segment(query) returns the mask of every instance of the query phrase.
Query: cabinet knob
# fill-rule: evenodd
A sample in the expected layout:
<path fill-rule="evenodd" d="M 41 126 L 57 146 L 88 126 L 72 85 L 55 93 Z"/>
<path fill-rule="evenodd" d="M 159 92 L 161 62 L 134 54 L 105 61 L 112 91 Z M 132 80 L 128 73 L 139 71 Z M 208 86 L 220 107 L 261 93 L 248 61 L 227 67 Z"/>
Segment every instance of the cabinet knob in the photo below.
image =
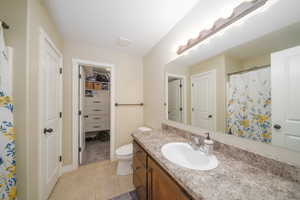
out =
<path fill-rule="evenodd" d="M 213 116 L 212 115 L 208 115 L 208 118 L 212 118 Z"/>

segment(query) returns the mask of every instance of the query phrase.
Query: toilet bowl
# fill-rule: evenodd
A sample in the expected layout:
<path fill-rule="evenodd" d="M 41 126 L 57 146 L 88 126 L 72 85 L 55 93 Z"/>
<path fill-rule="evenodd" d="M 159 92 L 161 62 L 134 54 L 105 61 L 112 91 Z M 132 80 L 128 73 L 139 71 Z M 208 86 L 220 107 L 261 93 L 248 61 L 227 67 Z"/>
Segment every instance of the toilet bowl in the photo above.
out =
<path fill-rule="evenodd" d="M 131 142 L 130 144 L 124 145 L 120 147 L 116 150 L 116 158 L 118 159 L 117 174 L 118 175 L 128 175 L 132 173 L 132 165 L 133 149 L 133 145 Z"/>
<path fill-rule="evenodd" d="M 116 157 L 118 160 L 117 171 L 117 175 L 127 175 L 132 174 L 133 170 L 132 169 L 133 148 L 133 144 L 131 142 L 130 144 L 124 145 L 118 148 L 115 153 L 116 153 Z M 146 127 L 140 127 L 136 130 L 143 132 L 151 131 L 153 129 Z"/>

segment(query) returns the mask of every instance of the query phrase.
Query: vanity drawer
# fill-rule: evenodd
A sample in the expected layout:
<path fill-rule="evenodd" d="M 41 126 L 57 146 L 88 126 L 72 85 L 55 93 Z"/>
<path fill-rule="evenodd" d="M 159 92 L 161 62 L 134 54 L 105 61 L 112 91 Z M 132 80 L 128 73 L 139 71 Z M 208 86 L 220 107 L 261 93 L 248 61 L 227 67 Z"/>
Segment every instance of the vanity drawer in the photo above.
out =
<path fill-rule="evenodd" d="M 135 142 L 133 142 L 133 146 L 134 158 L 141 162 L 141 163 L 145 168 L 147 165 L 147 154 L 140 145 Z"/>

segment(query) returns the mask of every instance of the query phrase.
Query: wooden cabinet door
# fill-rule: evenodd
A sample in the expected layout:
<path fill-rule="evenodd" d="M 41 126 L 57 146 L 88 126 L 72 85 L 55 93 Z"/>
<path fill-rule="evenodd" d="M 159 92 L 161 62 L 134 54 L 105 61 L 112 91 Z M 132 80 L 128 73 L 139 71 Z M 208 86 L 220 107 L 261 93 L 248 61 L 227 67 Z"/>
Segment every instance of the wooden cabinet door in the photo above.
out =
<path fill-rule="evenodd" d="M 133 183 L 136 189 L 137 194 L 139 198 L 139 200 L 146 200 L 147 198 L 147 185 L 146 187 L 147 181 L 146 182 L 147 176 L 147 174 L 146 169 L 136 157 L 134 157 L 133 162 Z"/>
<path fill-rule="evenodd" d="M 141 147 L 135 142 L 133 144 L 134 151 L 133 164 L 133 183 L 136 189 L 136 190 L 139 200 L 146 200 L 147 198 L 147 178 L 146 163 L 147 155 Z"/>
<path fill-rule="evenodd" d="M 148 200 L 186 200 L 190 199 L 190 198 L 186 196 L 184 192 L 179 188 L 171 177 L 165 172 L 150 158 L 148 160 Z"/>

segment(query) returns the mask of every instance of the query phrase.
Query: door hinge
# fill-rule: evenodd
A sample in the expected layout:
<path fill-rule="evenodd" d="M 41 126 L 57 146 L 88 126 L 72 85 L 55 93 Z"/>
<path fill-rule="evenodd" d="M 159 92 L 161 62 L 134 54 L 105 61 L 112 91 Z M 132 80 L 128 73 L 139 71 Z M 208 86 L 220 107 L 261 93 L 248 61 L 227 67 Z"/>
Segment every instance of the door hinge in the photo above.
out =
<path fill-rule="evenodd" d="M 78 112 L 79 117 L 82 113 L 82 111 L 80 109 Z"/>
<path fill-rule="evenodd" d="M 178 85 L 181 87 L 179 88 L 182 88 L 182 84 Z"/>
<path fill-rule="evenodd" d="M 64 73 L 63 72 L 63 69 L 61 67 L 59 70 L 60 74 Z"/>
<path fill-rule="evenodd" d="M 180 107 L 180 111 L 183 111 L 183 109 L 184 108 Z"/>
<path fill-rule="evenodd" d="M 78 151 L 81 152 L 82 150 L 81 146 L 80 148 L 79 146 Z"/>
<path fill-rule="evenodd" d="M 60 112 L 59 115 L 60 118 L 62 118 L 62 112 Z"/>
<path fill-rule="evenodd" d="M 59 162 L 62 162 L 62 156 L 59 156 Z"/>
<path fill-rule="evenodd" d="M 80 75 L 79 73 L 79 79 L 83 78 L 82 77 L 81 73 Z"/>
<path fill-rule="evenodd" d="M 194 87 L 194 84 L 192 82 L 192 87 Z"/>

